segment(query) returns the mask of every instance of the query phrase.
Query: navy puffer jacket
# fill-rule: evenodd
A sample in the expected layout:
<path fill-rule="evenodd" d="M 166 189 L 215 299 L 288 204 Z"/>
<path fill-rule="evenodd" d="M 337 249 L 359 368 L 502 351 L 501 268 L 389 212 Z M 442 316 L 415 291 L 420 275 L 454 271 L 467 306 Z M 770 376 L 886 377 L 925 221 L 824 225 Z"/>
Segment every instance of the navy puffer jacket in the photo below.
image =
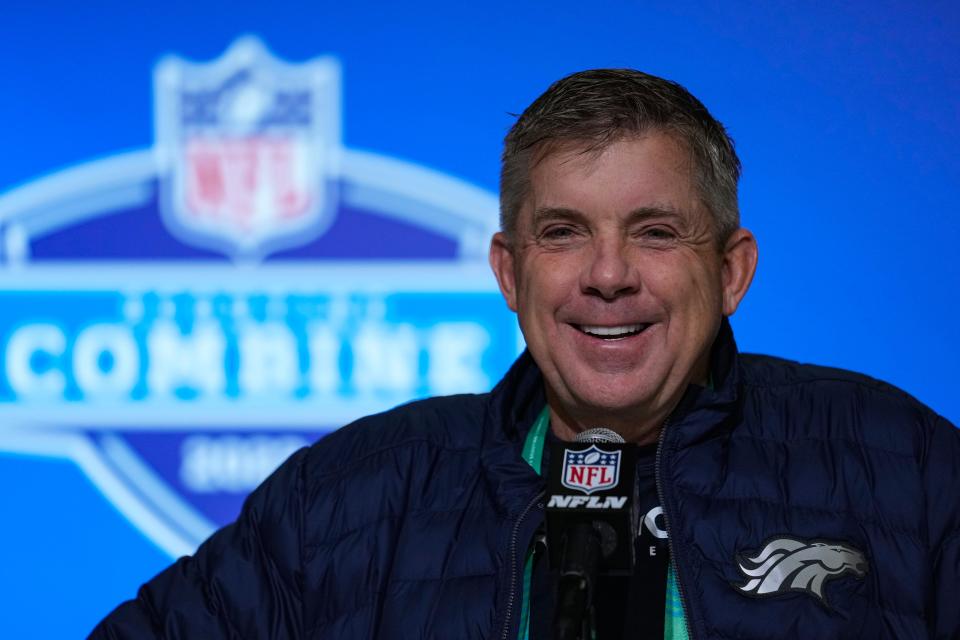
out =
<path fill-rule="evenodd" d="M 903 392 L 860 375 L 765 357 L 738 355 L 726 322 L 712 353 L 714 390 L 692 386 L 664 429 L 657 458 L 661 497 L 691 638 L 960 638 L 960 431 Z M 524 354 L 491 394 L 434 398 L 363 419 L 298 452 L 249 497 L 239 519 L 142 587 L 137 598 L 120 606 L 93 631 L 92 638 L 375 638 L 512 639 L 517 637 L 523 560 L 534 534 L 543 525 L 543 482 L 520 457 L 524 436 L 544 404 L 542 378 L 531 358 Z M 783 567 L 800 563 L 812 548 L 823 559 L 823 548 L 858 551 L 863 566 L 809 568 L 799 582 Z M 759 576 L 752 586 L 743 565 Z M 818 586 L 824 600 L 810 593 Z"/>

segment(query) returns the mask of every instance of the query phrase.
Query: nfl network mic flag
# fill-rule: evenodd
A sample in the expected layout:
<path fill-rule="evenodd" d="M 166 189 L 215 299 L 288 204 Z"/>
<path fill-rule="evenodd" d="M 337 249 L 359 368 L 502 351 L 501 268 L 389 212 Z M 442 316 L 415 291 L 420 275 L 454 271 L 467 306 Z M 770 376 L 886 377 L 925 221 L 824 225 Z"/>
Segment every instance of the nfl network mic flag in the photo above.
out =
<path fill-rule="evenodd" d="M 608 573 L 627 573 L 632 571 L 634 556 L 633 532 L 635 528 L 634 498 L 635 490 L 636 446 L 631 444 L 602 443 L 552 442 L 551 446 L 547 485 L 546 517 L 548 548 L 551 566 L 560 567 L 566 533 L 576 524 L 587 523 L 598 533 L 600 546 L 599 570 Z"/>

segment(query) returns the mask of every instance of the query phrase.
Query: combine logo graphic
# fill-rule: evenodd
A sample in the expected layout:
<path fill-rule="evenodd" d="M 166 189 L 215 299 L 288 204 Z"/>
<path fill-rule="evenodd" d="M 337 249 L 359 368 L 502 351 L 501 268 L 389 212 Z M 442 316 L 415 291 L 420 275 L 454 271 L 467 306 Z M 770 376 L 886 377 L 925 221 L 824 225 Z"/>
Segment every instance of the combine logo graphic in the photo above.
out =
<path fill-rule="evenodd" d="M 245 495 L 291 452 L 358 417 L 422 396 L 486 390 L 507 369 L 522 345 L 515 319 L 504 306 L 486 263 L 486 245 L 498 222 L 495 196 L 438 173 L 396 159 L 343 147 L 340 138 L 339 64 L 330 56 L 292 65 L 276 59 L 255 39 L 243 38 L 217 60 L 200 64 L 169 57 L 156 67 L 156 146 L 81 164 L 0 194 L 0 431 L 0 450 L 63 457 L 73 460 L 129 520 L 173 556 L 189 553 L 216 527 L 233 519 Z"/>
<path fill-rule="evenodd" d="M 587 449 L 580 451 L 564 450 L 564 457 L 562 473 L 562 485 L 570 489 L 581 491 L 588 495 L 600 490 L 616 487 L 619 477 L 621 451 L 606 452 L 599 449 L 594 445 Z"/>
<path fill-rule="evenodd" d="M 778 537 L 769 541 L 759 553 L 738 557 L 738 568 L 747 580 L 743 585 L 733 585 L 743 593 L 759 597 L 768 597 L 796 591 L 804 592 L 814 596 L 825 606 L 829 607 L 823 592 L 825 582 L 849 573 L 861 580 L 869 569 L 863 553 L 841 543 L 826 541 L 805 541 L 790 537 Z"/>

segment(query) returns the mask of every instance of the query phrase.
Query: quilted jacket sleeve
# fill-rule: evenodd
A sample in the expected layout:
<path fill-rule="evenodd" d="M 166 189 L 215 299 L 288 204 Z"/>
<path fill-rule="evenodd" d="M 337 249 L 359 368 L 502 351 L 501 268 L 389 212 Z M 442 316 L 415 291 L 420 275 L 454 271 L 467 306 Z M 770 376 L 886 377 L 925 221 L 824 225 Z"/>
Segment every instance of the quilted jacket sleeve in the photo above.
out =
<path fill-rule="evenodd" d="M 302 543 L 302 468 L 307 450 L 300 450 L 289 459 L 248 498 L 236 522 L 218 531 L 199 547 L 195 555 L 182 558 L 140 588 L 136 599 L 121 604 L 96 627 L 89 638 L 97 640 L 141 639 L 294 638 L 301 637 L 301 589 L 299 583 Z"/>
<path fill-rule="evenodd" d="M 932 613 L 928 620 L 931 638 L 944 639 L 960 639 L 960 543 L 960 430 L 941 418 L 936 427 L 929 451 L 927 468 L 928 500 L 928 513 L 933 576 L 933 589 L 929 601 Z"/>

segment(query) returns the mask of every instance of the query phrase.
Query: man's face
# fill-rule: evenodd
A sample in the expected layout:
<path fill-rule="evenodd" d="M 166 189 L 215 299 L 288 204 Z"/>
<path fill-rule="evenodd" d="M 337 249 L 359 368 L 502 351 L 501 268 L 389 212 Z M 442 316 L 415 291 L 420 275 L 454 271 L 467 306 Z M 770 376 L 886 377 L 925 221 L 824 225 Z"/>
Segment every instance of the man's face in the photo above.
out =
<path fill-rule="evenodd" d="M 516 312 L 529 349 L 543 372 L 555 421 L 565 422 L 571 430 L 605 425 L 622 432 L 638 428 L 637 420 L 664 420 L 690 382 L 706 382 L 710 349 L 723 315 L 732 313 L 743 293 L 731 290 L 727 250 L 717 245 L 711 215 L 703 206 L 694 187 L 690 154 L 667 134 L 653 133 L 640 137 L 628 137 L 612 144 L 597 155 L 572 146 L 551 152 L 531 170 L 529 194 L 521 210 L 513 240 L 498 233 L 491 249 L 491 260 L 509 307 Z"/>

